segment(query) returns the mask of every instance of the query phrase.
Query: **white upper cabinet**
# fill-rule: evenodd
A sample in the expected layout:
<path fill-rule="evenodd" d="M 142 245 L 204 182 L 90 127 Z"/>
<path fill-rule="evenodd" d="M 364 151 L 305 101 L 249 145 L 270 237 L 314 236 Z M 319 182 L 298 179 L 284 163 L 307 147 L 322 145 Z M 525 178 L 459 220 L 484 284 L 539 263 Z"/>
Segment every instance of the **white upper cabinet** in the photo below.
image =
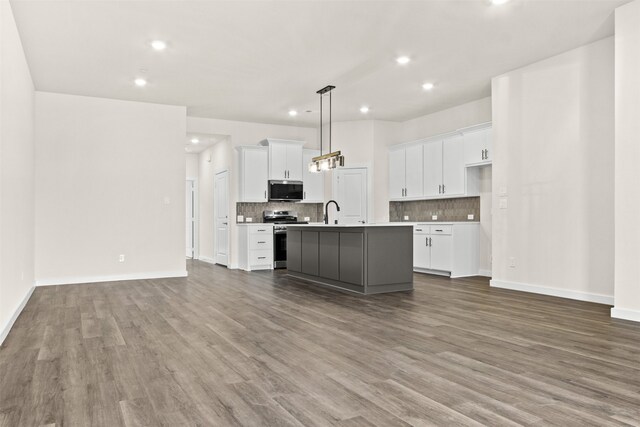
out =
<path fill-rule="evenodd" d="M 442 183 L 441 194 L 449 196 L 456 195 L 465 195 L 465 161 L 464 142 L 462 136 L 454 136 L 449 138 L 444 139 L 442 143 Z"/>
<path fill-rule="evenodd" d="M 418 144 L 404 148 L 397 149 L 389 151 L 389 173 L 390 199 L 396 199 L 423 197 L 423 182 L 422 145 Z"/>
<path fill-rule="evenodd" d="M 302 158 L 304 141 L 281 140 L 269 138 L 265 140 L 261 141 L 261 145 L 268 147 L 269 153 L 269 180 L 287 180 L 302 181 L 303 177 Z"/>
<path fill-rule="evenodd" d="M 406 169 L 405 178 L 405 197 L 421 197 L 423 194 L 423 158 L 422 160 L 423 149 L 422 145 L 418 145 L 407 147 L 405 151 L 405 165 Z"/>
<path fill-rule="evenodd" d="M 308 164 L 311 162 L 312 158 L 320 155 L 320 150 L 303 149 L 302 173 L 303 179 L 303 198 L 302 203 L 324 203 L 324 173 L 312 173 L 308 171 Z"/>
<path fill-rule="evenodd" d="M 268 148 L 260 146 L 238 146 L 237 149 L 239 153 L 239 166 L 240 171 L 239 178 L 239 202 L 267 202 L 268 170 Z"/>
<path fill-rule="evenodd" d="M 437 197 L 442 195 L 442 169 L 443 165 L 442 160 L 442 141 L 432 141 L 424 144 L 423 152 L 424 154 L 423 162 L 424 168 L 424 197 Z"/>
<path fill-rule="evenodd" d="M 486 164 L 490 164 L 492 159 L 492 128 L 488 125 L 484 125 L 462 130 L 463 135 L 465 156 L 465 164 L 469 166 L 473 166 Z"/>

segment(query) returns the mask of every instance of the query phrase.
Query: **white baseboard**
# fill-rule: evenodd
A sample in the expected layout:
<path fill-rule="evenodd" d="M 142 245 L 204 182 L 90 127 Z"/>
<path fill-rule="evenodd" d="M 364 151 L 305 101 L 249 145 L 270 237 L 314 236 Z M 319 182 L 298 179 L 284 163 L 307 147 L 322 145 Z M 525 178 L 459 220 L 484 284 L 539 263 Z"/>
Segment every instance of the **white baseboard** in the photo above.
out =
<path fill-rule="evenodd" d="M 0 333 L 0 347 L 8 335 L 12 327 L 17 319 L 29 300 L 35 289 L 35 286 L 32 286 L 27 293 L 23 299 L 6 325 L 5 325 Z"/>
<path fill-rule="evenodd" d="M 640 322 L 640 310 L 635 310 L 625 309 L 613 307 L 611 310 L 611 317 L 613 318 L 633 321 Z"/>
<path fill-rule="evenodd" d="M 490 286 L 493 287 L 533 293 L 564 298 L 610 305 L 613 305 L 614 301 L 614 297 L 605 295 L 555 288 L 523 283 L 502 281 L 494 279 L 490 281 Z"/>
<path fill-rule="evenodd" d="M 491 270 L 481 270 L 483 269 L 479 270 L 478 275 L 481 276 L 488 277 L 492 277 L 492 273 Z"/>
<path fill-rule="evenodd" d="M 215 264 L 215 260 L 212 258 L 207 257 L 203 256 L 199 256 L 198 259 L 198 260 L 211 264 Z"/>
<path fill-rule="evenodd" d="M 36 280 L 36 286 L 46 286 L 57 285 L 74 284 L 93 283 L 134 280 L 153 279 L 163 278 L 186 277 L 188 274 L 186 270 L 182 270 L 178 271 L 152 272 L 115 275 L 97 276 L 71 277 L 42 279 Z"/>

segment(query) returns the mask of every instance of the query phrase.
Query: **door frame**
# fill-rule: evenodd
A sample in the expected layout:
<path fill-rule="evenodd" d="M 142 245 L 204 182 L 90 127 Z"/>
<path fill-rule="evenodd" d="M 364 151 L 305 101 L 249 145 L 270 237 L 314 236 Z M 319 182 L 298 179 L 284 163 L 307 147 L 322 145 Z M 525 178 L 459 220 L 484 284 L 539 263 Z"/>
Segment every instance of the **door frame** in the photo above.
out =
<path fill-rule="evenodd" d="M 194 219 L 193 230 L 194 235 L 193 238 L 193 260 L 199 259 L 199 194 L 198 179 L 189 177 L 185 180 L 193 182 L 193 215 Z"/>
<path fill-rule="evenodd" d="M 213 219 L 214 224 L 213 229 L 214 233 L 213 244 L 213 264 L 223 265 L 217 263 L 217 248 L 218 236 L 216 218 L 217 195 L 216 192 L 216 182 L 218 175 L 226 173 L 226 183 L 227 181 L 226 190 L 228 207 L 227 205 L 227 217 L 229 220 L 230 198 L 229 188 L 230 186 L 230 174 L 228 169 L 220 169 L 214 173 L 213 200 L 214 204 Z M 227 223 L 227 243 L 226 247 L 227 259 L 227 264 L 225 267 L 229 268 L 230 262 L 230 248 L 231 232 L 230 219 Z"/>
<path fill-rule="evenodd" d="M 370 215 L 373 211 L 372 206 L 373 200 L 371 192 L 372 185 L 371 181 L 372 177 L 370 171 L 369 165 L 362 164 L 364 165 L 355 164 L 355 165 L 348 167 L 341 167 L 333 170 L 332 175 L 332 189 L 331 193 L 332 199 L 337 200 L 337 173 L 333 173 L 341 170 L 345 170 L 364 169 L 366 172 L 366 192 L 367 202 L 365 208 L 366 219 L 366 223 L 370 223 L 371 221 Z M 338 217 L 341 219 L 340 213 L 338 213 Z"/>

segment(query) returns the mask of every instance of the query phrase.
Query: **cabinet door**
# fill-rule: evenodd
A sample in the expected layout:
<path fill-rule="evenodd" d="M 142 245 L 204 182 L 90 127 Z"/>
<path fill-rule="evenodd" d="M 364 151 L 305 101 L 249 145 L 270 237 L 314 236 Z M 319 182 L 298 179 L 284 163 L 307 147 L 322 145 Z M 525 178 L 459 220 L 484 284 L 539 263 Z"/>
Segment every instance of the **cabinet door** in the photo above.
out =
<path fill-rule="evenodd" d="M 427 269 L 430 268 L 430 248 L 428 245 L 430 236 L 425 234 L 414 234 L 413 239 L 413 264 L 414 268 L 423 268 Z"/>
<path fill-rule="evenodd" d="M 430 235 L 431 242 L 431 263 L 430 268 L 435 270 L 450 271 L 452 270 L 453 261 L 453 236 L 449 235 Z"/>
<path fill-rule="evenodd" d="M 424 196 L 441 196 L 442 174 L 442 164 L 443 160 L 442 155 L 442 141 L 437 141 L 435 142 L 426 143 L 423 147 L 424 183 Z"/>
<path fill-rule="evenodd" d="M 463 134 L 464 144 L 464 148 L 465 164 L 469 165 L 472 164 L 476 164 L 486 162 L 483 158 L 483 151 L 486 147 L 486 128 L 465 133 Z"/>
<path fill-rule="evenodd" d="M 364 252 L 363 233 L 354 233 L 340 232 L 339 240 L 339 280 L 347 283 L 364 286 Z"/>
<path fill-rule="evenodd" d="M 302 266 L 302 240 L 301 231 L 297 230 L 287 230 L 287 269 L 291 271 L 297 272 L 301 272 Z"/>
<path fill-rule="evenodd" d="M 299 181 L 303 181 L 303 171 L 302 164 L 303 150 L 301 145 L 295 144 L 286 144 L 286 161 L 287 179 L 292 180 Z"/>
<path fill-rule="evenodd" d="M 310 275 L 317 276 L 319 272 L 319 233 L 312 231 L 302 231 L 301 236 L 301 272 Z"/>
<path fill-rule="evenodd" d="M 419 145 L 406 148 L 405 155 L 405 164 L 406 168 L 405 177 L 405 197 L 419 197 L 423 196 L 423 145 Z"/>
<path fill-rule="evenodd" d="M 487 128 L 485 134 L 485 162 L 491 162 L 492 158 L 492 143 L 493 133 L 492 128 Z"/>
<path fill-rule="evenodd" d="M 303 203 L 323 203 L 324 199 L 324 173 L 312 173 L 308 171 L 308 165 L 313 157 L 320 155 L 320 150 L 303 150 L 302 171 L 303 169 Z"/>
<path fill-rule="evenodd" d="M 390 199 L 399 199 L 404 197 L 405 177 L 405 149 L 398 149 L 396 150 L 389 151 L 389 195 Z"/>
<path fill-rule="evenodd" d="M 275 180 L 282 180 L 286 179 L 287 161 L 287 145 L 283 143 L 269 143 L 269 163 L 270 167 L 269 172 L 270 179 Z"/>
<path fill-rule="evenodd" d="M 242 165 L 243 181 L 243 188 L 242 201 L 247 202 L 267 202 L 268 161 L 268 150 L 264 149 L 247 149 L 243 151 Z"/>
<path fill-rule="evenodd" d="M 461 195 L 465 194 L 465 171 L 464 142 L 461 136 L 457 136 L 448 138 L 443 141 L 443 195 Z"/>

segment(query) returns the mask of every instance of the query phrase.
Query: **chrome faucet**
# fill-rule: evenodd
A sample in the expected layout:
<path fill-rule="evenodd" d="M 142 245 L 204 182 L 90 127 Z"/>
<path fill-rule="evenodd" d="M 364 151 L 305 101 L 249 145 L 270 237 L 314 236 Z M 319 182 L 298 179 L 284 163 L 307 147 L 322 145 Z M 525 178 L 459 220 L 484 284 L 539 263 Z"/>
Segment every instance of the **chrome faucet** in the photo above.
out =
<path fill-rule="evenodd" d="M 338 204 L 335 200 L 330 200 L 325 204 L 324 223 L 324 224 L 328 224 L 328 207 L 330 203 L 334 203 L 338 213 L 340 210 L 340 208 Z M 337 224 L 337 220 L 335 220 L 336 225 Z"/>

